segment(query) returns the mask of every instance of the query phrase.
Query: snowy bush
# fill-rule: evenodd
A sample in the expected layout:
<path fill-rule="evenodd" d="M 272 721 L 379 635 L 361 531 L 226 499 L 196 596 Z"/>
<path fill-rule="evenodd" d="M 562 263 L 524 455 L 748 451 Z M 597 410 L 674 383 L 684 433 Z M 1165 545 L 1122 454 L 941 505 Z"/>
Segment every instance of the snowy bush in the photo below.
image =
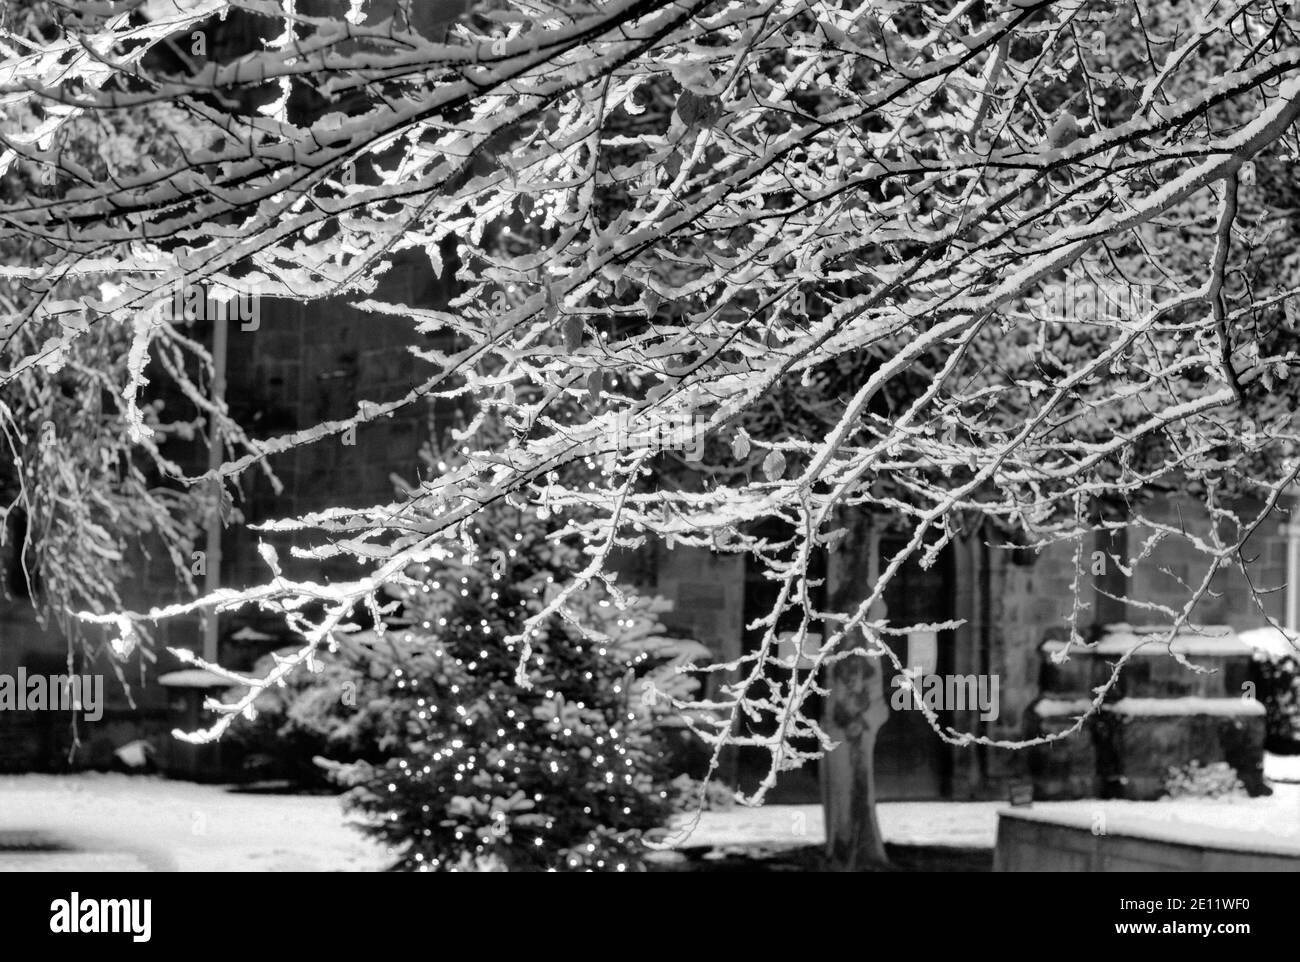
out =
<path fill-rule="evenodd" d="M 315 671 L 301 672 L 289 677 L 284 686 L 263 690 L 256 701 L 253 720 L 234 729 L 235 738 L 246 753 L 244 767 L 265 776 L 287 778 L 302 785 L 319 786 L 330 784 L 327 772 L 315 759 L 345 762 L 362 760 L 381 761 L 390 756 L 392 746 L 381 745 L 386 707 L 380 691 L 380 678 L 372 678 L 369 671 L 384 672 L 373 654 L 374 633 L 363 633 L 341 639 L 338 651 L 320 658 Z M 276 652 L 259 660 L 254 670 L 266 671 L 289 652 Z"/>
<path fill-rule="evenodd" d="M 725 811 L 734 808 L 736 804 L 736 793 L 734 789 L 715 779 L 697 779 L 688 774 L 681 774 L 672 780 L 668 787 L 670 804 L 674 810 L 686 813 L 693 813 L 700 810 L 709 811 Z"/>
<path fill-rule="evenodd" d="M 1171 766 L 1165 782 L 1166 793 L 1171 798 L 1206 798 L 1247 797 L 1247 791 L 1232 767 L 1227 762 L 1217 762 L 1203 766 L 1196 759 L 1181 767 Z"/>

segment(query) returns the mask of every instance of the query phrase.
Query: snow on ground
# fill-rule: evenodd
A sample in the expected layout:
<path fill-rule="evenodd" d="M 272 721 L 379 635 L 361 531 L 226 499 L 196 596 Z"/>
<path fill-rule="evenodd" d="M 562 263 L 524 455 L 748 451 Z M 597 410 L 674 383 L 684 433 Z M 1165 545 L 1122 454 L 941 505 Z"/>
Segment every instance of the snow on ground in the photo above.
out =
<path fill-rule="evenodd" d="M 31 864 L 45 870 L 57 870 L 56 864 L 88 859 L 87 871 L 104 861 L 116 868 L 193 871 L 367 871 L 385 867 L 384 850 L 347 824 L 336 796 L 245 794 L 222 787 L 151 777 L 91 773 L 72 776 L 21 775 L 0 777 L 0 848 L 19 849 L 0 853 L 0 870 Z M 78 853 L 32 851 L 48 844 L 85 851 Z"/>
<path fill-rule="evenodd" d="M 1136 820 L 1155 820 L 1164 824 L 1183 823 L 1192 835 L 1207 827 L 1237 832 L 1257 832 L 1300 841 L 1300 784 L 1274 783 L 1272 796 L 1218 800 L 1185 799 L 1144 802 L 1089 799 L 1059 802 L 1035 802 L 1034 812 L 1094 815 L 1101 811 L 1130 825 Z M 1004 801 L 992 802 L 885 802 L 878 804 L 878 819 L 885 842 L 902 845 L 992 848 L 996 838 L 997 812 L 1008 807 Z M 678 848 L 737 846 L 757 844 L 810 845 L 823 843 L 826 835 L 819 805 L 778 805 L 754 809 L 739 807 L 729 811 L 703 813 L 689 835 L 676 834 L 667 840 Z M 1266 756 L 1265 773 L 1270 779 L 1300 780 L 1300 756 Z M 682 816 L 676 824 L 685 830 L 691 819 Z"/>
<path fill-rule="evenodd" d="M 389 860 L 382 848 L 359 833 L 345 817 L 335 796 L 242 793 L 220 786 L 111 774 L 83 774 L 72 776 L 0 776 L 0 872 L 29 869 L 231 871 L 363 871 L 383 869 Z M 1096 815 L 1098 811 L 1124 818 L 1186 825 L 1189 837 L 1210 828 L 1265 833 L 1274 838 L 1300 839 L 1300 784 L 1275 783 L 1273 796 L 1253 799 L 1135 802 L 1087 800 L 1034 804 L 1034 812 Z M 818 805 L 781 805 L 703 813 L 688 836 L 678 833 L 667 841 L 684 849 L 758 845 L 785 846 L 817 845 L 824 841 L 823 815 Z M 884 840 L 897 845 L 992 848 L 996 836 L 997 814 L 1007 804 L 1000 802 L 886 802 L 877 807 Z M 1267 756 L 1266 772 L 1271 779 L 1300 779 L 1300 757 Z"/>
<path fill-rule="evenodd" d="M 1300 782 L 1300 755 L 1284 756 L 1266 755 L 1265 773 L 1267 777 L 1273 780 L 1291 782 Z"/>
<path fill-rule="evenodd" d="M 692 828 L 690 816 L 679 817 L 674 825 L 680 830 L 664 840 L 678 848 L 743 846 L 753 844 L 792 845 L 813 845 L 825 842 L 825 832 L 821 805 L 769 805 L 758 808 L 737 807 L 726 811 L 704 812 Z M 971 848 L 992 848 L 994 839 L 997 811 L 1007 806 L 1003 802 L 886 802 L 878 805 L 878 818 L 882 834 L 887 842 L 905 845 Z"/>

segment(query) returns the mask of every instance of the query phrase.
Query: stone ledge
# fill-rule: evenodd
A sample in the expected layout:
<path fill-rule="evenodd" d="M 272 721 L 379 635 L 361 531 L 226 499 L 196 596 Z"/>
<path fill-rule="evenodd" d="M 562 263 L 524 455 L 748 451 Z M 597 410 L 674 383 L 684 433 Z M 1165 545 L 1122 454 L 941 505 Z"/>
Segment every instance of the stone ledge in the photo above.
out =
<path fill-rule="evenodd" d="M 1184 823 L 1175 825 L 1103 812 L 1103 831 L 1097 831 L 1097 816 L 1083 813 L 1000 810 L 993 871 L 1273 871 L 1300 872 L 1300 841 L 1235 830 L 1223 830 Z"/>
<path fill-rule="evenodd" d="M 1128 717 L 1190 717 L 1194 716 L 1239 717 L 1266 716 L 1266 709 L 1263 703 L 1257 700 L 1233 697 L 1210 697 L 1183 696 L 1168 698 L 1150 698 L 1126 697 L 1112 703 L 1103 704 L 1100 710 Z"/>
<path fill-rule="evenodd" d="M 1167 628 L 1117 624 L 1104 627 L 1098 641 L 1089 645 L 1072 644 L 1058 639 L 1050 639 L 1040 643 L 1039 650 L 1047 656 L 1063 650 L 1069 645 L 1070 651 L 1069 657 L 1116 657 L 1132 653 L 1134 657 L 1168 656 L 1171 651 L 1189 657 L 1225 657 L 1252 658 L 1255 650 L 1227 626 L 1208 626 L 1197 632 L 1179 631 L 1166 645 L 1164 638 L 1168 632 Z"/>

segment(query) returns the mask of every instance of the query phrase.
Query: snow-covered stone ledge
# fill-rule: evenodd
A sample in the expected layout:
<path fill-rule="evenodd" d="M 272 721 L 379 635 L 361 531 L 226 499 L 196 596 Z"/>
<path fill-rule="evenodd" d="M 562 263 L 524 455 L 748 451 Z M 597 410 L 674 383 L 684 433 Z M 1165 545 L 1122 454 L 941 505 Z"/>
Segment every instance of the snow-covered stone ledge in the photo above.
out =
<path fill-rule="evenodd" d="M 993 871 L 1013 872 L 1028 871 L 1107 872 L 1124 871 L 1219 872 L 1230 871 L 1273 871 L 1300 872 L 1300 839 L 1179 822 L 1171 823 L 1118 814 L 1099 807 L 1095 812 L 1036 810 L 1006 810 L 999 812 Z"/>
<path fill-rule="evenodd" d="M 1196 762 L 1205 765 L 1226 761 L 1252 796 L 1267 794 L 1262 774 L 1267 708 L 1253 696 L 1260 683 L 1253 660 L 1258 638 L 1244 639 L 1227 626 L 1211 626 L 1170 636 L 1166 627 L 1117 624 L 1106 626 L 1095 644 L 1070 646 L 1056 638 L 1041 643 L 1040 697 L 1026 711 L 1026 731 L 1035 736 L 1053 735 L 1076 726 L 1078 718 L 1092 711 L 1098 687 L 1109 684 L 1116 659 L 1130 658 L 1121 680 L 1108 693 L 1106 702 L 1088 718 L 1079 737 L 1035 747 L 1027 755 L 1037 801 L 1093 797 L 1154 800 L 1163 796 L 1170 770 Z M 1171 652 L 1200 669 L 1193 671 L 1170 656 Z"/>

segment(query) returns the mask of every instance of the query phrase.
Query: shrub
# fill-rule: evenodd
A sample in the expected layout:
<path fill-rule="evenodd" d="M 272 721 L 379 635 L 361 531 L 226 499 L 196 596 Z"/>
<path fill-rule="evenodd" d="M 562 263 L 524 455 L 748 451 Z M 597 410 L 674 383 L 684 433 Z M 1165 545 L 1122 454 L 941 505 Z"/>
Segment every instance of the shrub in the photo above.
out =
<path fill-rule="evenodd" d="M 1234 769 L 1226 762 L 1216 762 L 1203 767 L 1199 761 L 1193 760 L 1184 767 L 1171 766 L 1165 782 L 1165 791 L 1170 798 L 1206 798 L 1247 797 L 1247 792 Z"/>
<path fill-rule="evenodd" d="M 1257 651 L 1255 661 L 1259 683 L 1259 697 L 1266 709 L 1266 750 L 1280 754 L 1300 754 L 1300 658 L 1293 654 L 1274 655 Z"/>
<path fill-rule="evenodd" d="M 381 762 L 391 756 L 397 746 L 384 717 L 389 709 L 384 696 L 383 676 L 389 669 L 373 650 L 379 638 L 371 631 L 340 637 L 337 649 L 318 658 L 314 671 L 293 672 L 281 687 L 266 690 L 256 699 L 254 718 L 233 730 L 234 737 L 245 752 L 244 767 L 264 777 L 287 778 L 302 786 L 323 788 L 334 784 L 321 761 L 346 762 L 366 761 Z M 273 666 L 276 658 L 294 649 L 288 648 L 258 660 L 253 674 L 265 675 Z"/>
<path fill-rule="evenodd" d="M 674 778 L 669 784 L 669 802 L 674 812 L 693 813 L 697 811 L 725 811 L 733 809 L 736 804 L 736 790 L 713 777 L 706 781 L 684 773 Z"/>

